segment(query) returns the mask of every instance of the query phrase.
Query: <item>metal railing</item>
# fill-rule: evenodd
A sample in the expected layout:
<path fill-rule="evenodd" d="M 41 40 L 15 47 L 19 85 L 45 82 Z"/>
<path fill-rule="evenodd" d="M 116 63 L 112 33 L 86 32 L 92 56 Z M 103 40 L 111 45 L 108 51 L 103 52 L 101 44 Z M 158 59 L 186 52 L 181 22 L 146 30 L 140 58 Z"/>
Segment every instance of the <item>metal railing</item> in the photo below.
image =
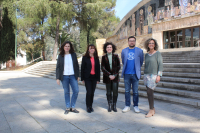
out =
<path fill-rule="evenodd" d="M 32 63 L 37 60 L 41 58 L 43 58 L 43 56 L 42 56 L 40 57 L 39 57 L 27 63 L 27 65 Z"/>

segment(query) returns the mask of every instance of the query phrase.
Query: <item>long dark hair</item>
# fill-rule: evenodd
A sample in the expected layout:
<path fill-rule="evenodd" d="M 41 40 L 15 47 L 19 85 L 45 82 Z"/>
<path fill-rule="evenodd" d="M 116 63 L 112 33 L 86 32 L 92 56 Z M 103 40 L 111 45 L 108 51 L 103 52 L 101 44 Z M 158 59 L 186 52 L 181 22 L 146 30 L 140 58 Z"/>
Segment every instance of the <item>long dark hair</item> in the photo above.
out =
<path fill-rule="evenodd" d="M 98 52 L 94 44 L 91 44 L 87 46 L 87 50 L 84 56 L 90 58 L 89 49 L 89 47 L 91 47 L 95 49 L 94 56 L 94 58 L 98 58 L 96 59 L 100 58 L 98 56 Z"/>
<path fill-rule="evenodd" d="M 65 54 L 64 47 L 67 43 L 68 44 L 70 45 L 70 49 L 69 52 L 70 54 L 75 52 L 72 44 L 70 41 L 67 41 L 63 42 L 63 43 L 60 48 L 59 50 L 60 52 L 59 56 L 60 55 L 64 57 Z"/>

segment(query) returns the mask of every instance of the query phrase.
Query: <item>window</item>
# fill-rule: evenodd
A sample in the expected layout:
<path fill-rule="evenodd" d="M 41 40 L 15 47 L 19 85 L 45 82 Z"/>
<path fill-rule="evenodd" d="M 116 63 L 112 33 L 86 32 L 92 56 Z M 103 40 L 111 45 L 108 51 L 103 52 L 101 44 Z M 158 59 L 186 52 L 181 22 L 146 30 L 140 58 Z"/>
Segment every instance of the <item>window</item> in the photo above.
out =
<path fill-rule="evenodd" d="M 183 46 L 183 42 L 182 44 L 183 38 L 183 30 L 178 30 L 177 33 L 177 37 L 176 35 L 177 39 L 177 48 L 182 48 Z"/>
<path fill-rule="evenodd" d="M 167 31 L 163 32 L 163 48 L 167 49 L 170 48 L 175 48 L 192 47 L 200 47 L 200 26 L 196 27 L 192 27 L 183 29 L 179 29 L 172 31 Z"/>
<path fill-rule="evenodd" d="M 191 45 L 191 29 L 185 29 L 185 47 L 190 47 Z"/>
<path fill-rule="evenodd" d="M 159 0 L 159 7 L 158 8 L 164 7 L 165 1 L 166 0 Z"/>
<path fill-rule="evenodd" d="M 156 4 L 152 4 L 150 5 L 152 8 L 152 12 L 154 15 L 155 18 L 156 14 Z"/>
<path fill-rule="evenodd" d="M 197 28 L 193 28 L 193 43 L 194 47 L 199 47 L 199 27 L 195 27 Z"/>
<path fill-rule="evenodd" d="M 174 6 L 175 7 L 179 6 L 179 0 L 174 0 L 172 1 Z"/>

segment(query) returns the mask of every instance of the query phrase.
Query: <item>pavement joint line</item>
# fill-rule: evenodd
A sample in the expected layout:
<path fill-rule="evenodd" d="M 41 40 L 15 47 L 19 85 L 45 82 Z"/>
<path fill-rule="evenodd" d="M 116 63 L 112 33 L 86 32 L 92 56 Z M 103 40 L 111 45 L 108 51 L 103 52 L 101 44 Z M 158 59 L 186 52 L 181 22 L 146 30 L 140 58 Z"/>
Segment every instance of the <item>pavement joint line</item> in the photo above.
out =
<path fill-rule="evenodd" d="M 101 133 L 101 132 L 111 129 L 116 129 L 114 128 L 109 128 L 102 130 L 97 132 L 97 133 Z"/>
<path fill-rule="evenodd" d="M 1 110 L 6 120 L 7 124 L 8 124 L 11 131 L 12 131 L 12 130 L 8 121 L 7 120 L 7 119 L 2 109 Z"/>
<path fill-rule="evenodd" d="M 77 126 L 72 123 L 68 121 L 69 123 L 77 128 L 85 133 L 88 133 L 86 132 Z M 66 118 L 65 120 L 67 121 Z"/>
<path fill-rule="evenodd" d="M 48 132 L 48 131 L 43 128 L 45 127 L 42 127 L 38 121 L 31 115 L 30 115 L 28 111 L 26 111 L 24 107 L 18 102 L 15 100 L 20 106 L 22 106 L 23 109 L 36 121 L 44 130 Z M 58 114 L 52 111 L 51 109 L 47 108 L 32 98 L 28 96 L 30 98 L 34 101 L 36 102 L 45 108 L 57 115 L 61 118 L 63 119 L 63 117 L 62 117 Z M 65 119 L 64 120 L 68 122 L 82 131 L 86 133 L 86 132 L 81 129 L 73 124 L 69 121 Z M 113 127 L 111 126 L 96 119 L 95 120 L 104 124 L 110 127 Z M 82 102 L 81 104 L 83 104 Z"/>
<path fill-rule="evenodd" d="M 27 112 L 39 125 L 47 132 L 48 132 L 36 119 L 30 114 L 29 113 L 16 99 L 13 99 Z"/>
<path fill-rule="evenodd" d="M 175 128 L 171 130 L 166 133 L 169 133 L 179 128 Z"/>

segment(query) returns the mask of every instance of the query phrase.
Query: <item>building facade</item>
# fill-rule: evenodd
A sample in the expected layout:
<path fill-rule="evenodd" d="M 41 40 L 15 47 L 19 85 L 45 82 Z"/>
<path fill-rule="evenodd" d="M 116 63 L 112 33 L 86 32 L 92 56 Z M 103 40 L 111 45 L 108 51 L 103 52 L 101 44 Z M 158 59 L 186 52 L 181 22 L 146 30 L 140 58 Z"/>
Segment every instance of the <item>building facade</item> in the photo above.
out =
<path fill-rule="evenodd" d="M 200 31 L 200 0 L 143 0 L 135 6 L 121 21 L 115 31 L 114 35 L 108 38 L 107 41 L 111 41 L 119 45 L 127 44 L 127 38 L 132 35 L 136 36 L 137 40 L 136 46 L 143 47 L 143 43 L 146 39 L 151 37 L 157 40 L 159 45 L 159 49 L 181 48 L 188 47 L 199 47 Z"/>

